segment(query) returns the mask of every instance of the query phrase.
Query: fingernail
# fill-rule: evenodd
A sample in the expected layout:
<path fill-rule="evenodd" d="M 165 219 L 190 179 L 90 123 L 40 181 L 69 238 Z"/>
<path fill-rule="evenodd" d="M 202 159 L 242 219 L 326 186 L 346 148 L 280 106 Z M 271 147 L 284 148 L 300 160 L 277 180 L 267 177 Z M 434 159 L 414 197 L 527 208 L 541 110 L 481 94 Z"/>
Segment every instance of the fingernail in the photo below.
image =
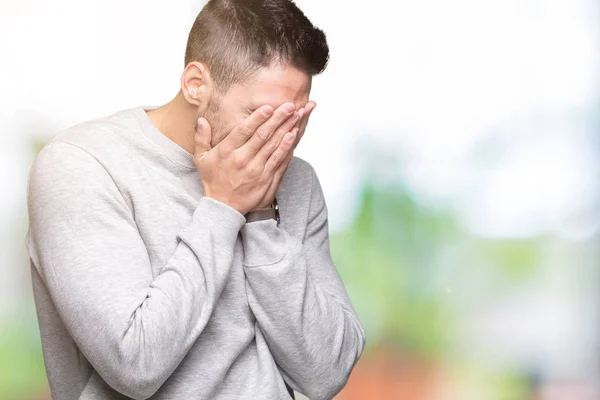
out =
<path fill-rule="evenodd" d="M 284 107 L 284 111 L 288 112 L 288 113 L 293 111 L 295 110 L 295 106 L 291 103 L 287 103 Z"/>
<path fill-rule="evenodd" d="M 261 108 L 261 112 L 266 116 L 270 116 L 273 112 L 273 108 L 270 106 L 265 106 Z"/>
<path fill-rule="evenodd" d="M 294 129 L 294 131 L 287 133 L 285 138 L 286 140 L 286 141 L 290 142 L 294 140 L 295 134 Z"/>

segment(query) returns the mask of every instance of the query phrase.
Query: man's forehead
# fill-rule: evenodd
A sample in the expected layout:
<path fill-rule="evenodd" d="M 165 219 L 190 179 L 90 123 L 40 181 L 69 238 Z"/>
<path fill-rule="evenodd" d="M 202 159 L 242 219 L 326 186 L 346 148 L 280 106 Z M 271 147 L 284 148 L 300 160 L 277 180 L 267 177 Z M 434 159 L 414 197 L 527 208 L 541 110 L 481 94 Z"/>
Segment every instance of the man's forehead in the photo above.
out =
<path fill-rule="evenodd" d="M 273 68 L 263 68 L 250 80 L 243 85 L 245 94 L 244 98 L 250 99 L 252 105 L 257 107 L 267 104 L 276 107 L 288 101 L 291 101 L 298 105 L 303 105 L 308 99 L 311 87 L 312 80 L 310 76 L 304 72 L 293 67 L 275 67 Z"/>

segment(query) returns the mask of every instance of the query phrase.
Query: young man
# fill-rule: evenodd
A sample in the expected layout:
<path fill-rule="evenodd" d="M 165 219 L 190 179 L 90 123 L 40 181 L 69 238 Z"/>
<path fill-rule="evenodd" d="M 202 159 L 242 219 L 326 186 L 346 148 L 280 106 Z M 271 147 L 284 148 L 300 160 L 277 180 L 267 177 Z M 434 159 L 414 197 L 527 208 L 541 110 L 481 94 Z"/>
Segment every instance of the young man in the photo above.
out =
<path fill-rule="evenodd" d="M 293 397 L 293 389 L 313 399 L 330 399 L 343 388 L 364 347 L 365 334 L 331 258 L 329 248 L 327 208 L 317 175 L 309 163 L 292 155 L 316 103 L 308 101 L 312 76 L 325 70 L 329 54 L 325 37 L 290 0 L 210 0 L 198 16 L 190 33 L 180 91 L 172 101 L 158 108 L 137 107 L 73 127 L 56 135 L 43 147 L 30 171 L 28 186 L 29 229 L 27 236 L 33 286 L 48 378 L 54 399 L 279 399 Z"/>

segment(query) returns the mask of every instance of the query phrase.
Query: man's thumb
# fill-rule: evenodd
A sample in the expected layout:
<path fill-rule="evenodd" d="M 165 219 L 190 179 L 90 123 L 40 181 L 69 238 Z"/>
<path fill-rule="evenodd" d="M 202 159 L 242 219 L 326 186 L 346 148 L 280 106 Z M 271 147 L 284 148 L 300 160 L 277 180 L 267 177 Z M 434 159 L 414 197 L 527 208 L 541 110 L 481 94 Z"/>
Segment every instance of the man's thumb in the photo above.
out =
<path fill-rule="evenodd" d="M 199 118 L 197 124 L 195 135 L 195 151 L 194 156 L 200 159 L 209 151 L 211 150 L 211 143 L 212 135 L 210 126 L 205 118 Z"/>

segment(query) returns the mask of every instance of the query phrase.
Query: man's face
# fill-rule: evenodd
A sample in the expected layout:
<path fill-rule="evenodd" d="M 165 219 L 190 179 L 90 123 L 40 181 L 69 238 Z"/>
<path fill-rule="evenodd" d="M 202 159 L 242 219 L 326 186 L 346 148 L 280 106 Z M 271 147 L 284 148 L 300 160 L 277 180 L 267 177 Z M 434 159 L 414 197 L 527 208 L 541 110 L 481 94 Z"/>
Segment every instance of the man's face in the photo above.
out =
<path fill-rule="evenodd" d="M 212 142 L 210 146 L 214 147 L 224 139 L 236 125 L 240 123 L 256 109 L 264 105 L 270 105 L 275 109 L 289 101 L 295 104 L 297 110 L 305 106 L 309 97 L 312 79 L 308 74 L 294 67 L 276 65 L 263 68 L 252 78 L 241 84 L 233 84 L 224 96 L 213 91 L 210 97 L 202 116 L 210 123 L 212 131 Z"/>

